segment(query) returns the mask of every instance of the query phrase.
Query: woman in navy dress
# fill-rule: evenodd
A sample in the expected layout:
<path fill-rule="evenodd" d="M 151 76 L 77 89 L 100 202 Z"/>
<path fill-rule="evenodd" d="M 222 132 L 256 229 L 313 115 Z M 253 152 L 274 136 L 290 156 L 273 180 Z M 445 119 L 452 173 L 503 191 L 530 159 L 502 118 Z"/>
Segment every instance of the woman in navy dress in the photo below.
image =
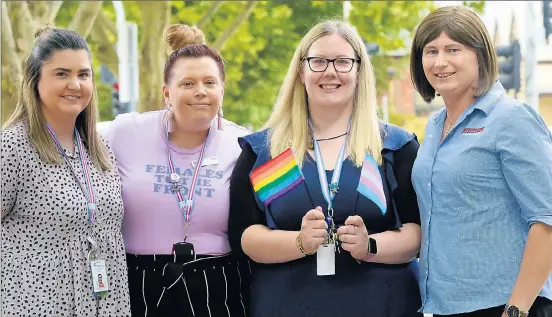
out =
<path fill-rule="evenodd" d="M 422 316 L 418 311 L 421 305 L 417 279 L 416 257 L 420 247 L 420 229 L 417 203 L 410 179 L 412 166 L 419 146 L 413 135 L 396 126 L 377 124 L 375 81 L 372 67 L 362 40 L 350 25 L 340 21 L 325 21 L 312 28 L 299 45 L 294 55 L 274 110 L 265 130 L 239 139 L 242 151 L 231 178 L 230 199 L 229 240 L 234 253 L 241 250 L 252 259 L 251 312 L 253 317 L 278 316 L 346 316 L 405 317 Z M 293 161 L 285 161 L 291 149 Z"/>

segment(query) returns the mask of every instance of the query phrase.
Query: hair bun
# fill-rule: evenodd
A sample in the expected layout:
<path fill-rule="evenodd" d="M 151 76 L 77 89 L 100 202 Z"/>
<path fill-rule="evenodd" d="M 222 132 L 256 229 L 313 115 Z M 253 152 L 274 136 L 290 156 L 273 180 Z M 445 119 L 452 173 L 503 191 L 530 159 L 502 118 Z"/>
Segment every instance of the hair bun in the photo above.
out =
<path fill-rule="evenodd" d="M 48 33 L 55 29 L 55 27 L 51 24 L 45 24 L 47 25 L 40 26 L 36 31 L 34 35 L 35 40 L 37 38 L 38 38 L 44 34 Z"/>
<path fill-rule="evenodd" d="M 177 50 L 186 45 L 195 44 L 206 44 L 205 37 L 202 31 L 194 26 L 191 27 L 187 25 L 179 24 L 174 24 L 167 27 L 165 31 L 164 39 L 167 44 L 169 49 L 173 52 Z"/>

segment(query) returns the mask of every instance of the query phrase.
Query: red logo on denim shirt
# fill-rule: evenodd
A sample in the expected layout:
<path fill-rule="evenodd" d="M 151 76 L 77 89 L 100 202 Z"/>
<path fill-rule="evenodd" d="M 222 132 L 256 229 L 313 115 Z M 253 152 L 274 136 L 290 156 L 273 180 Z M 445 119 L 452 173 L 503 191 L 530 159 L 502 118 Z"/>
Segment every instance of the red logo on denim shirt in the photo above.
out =
<path fill-rule="evenodd" d="M 484 129 L 484 127 L 480 127 L 482 128 L 465 128 L 462 130 L 462 134 L 468 134 L 481 133 Z"/>

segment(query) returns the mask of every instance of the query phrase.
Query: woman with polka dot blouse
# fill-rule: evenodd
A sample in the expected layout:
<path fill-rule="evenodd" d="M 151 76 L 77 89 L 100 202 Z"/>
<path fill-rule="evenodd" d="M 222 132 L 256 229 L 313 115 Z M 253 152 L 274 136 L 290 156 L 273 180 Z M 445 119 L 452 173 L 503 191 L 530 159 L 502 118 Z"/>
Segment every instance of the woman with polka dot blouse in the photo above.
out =
<path fill-rule="evenodd" d="M 35 42 L 25 66 L 16 108 L 1 132 L 2 203 L 1 280 L 2 316 L 130 316 L 130 310 L 125 253 L 121 230 L 123 215 L 120 179 L 113 155 L 96 131 L 98 109 L 89 47 L 84 39 L 75 32 L 57 28 L 46 27 L 37 32 Z"/>

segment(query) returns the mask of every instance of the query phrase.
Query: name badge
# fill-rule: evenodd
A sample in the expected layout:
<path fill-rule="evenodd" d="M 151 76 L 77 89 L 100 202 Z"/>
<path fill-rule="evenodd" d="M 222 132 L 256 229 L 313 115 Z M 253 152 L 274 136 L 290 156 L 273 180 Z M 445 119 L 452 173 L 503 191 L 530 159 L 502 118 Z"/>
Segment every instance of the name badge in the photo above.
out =
<path fill-rule="evenodd" d="M 107 269 L 105 261 L 101 258 L 101 253 L 97 244 L 93 238 L 89 237 L 87 238 L 91 245 L 92 249 L 88 252 L 87 259 L 90 264 L 93 290 L 92 295 L 95 297 L 104 297 L 108 295 L 109 286 L 108 285 L 108 280 Z"/>
<path fill-rule="evenodd" d="M 90 262 L 92 275 L 93 287 L 94 296 L 103 296 L 107 295 L 107 291 L 109 290 L 108 281 L 107 270 L 106 265 L 104 260 L 91 260 Z"/>
<path fill-rule="evenodd" d="M 219 163 L 218 157 L 214 156 L 216 157 L 212 157 L 203 159 L 202 166 L 202 167 L 207 166 L 220 164 Z M 197 164 L 197 160 L 193 161 L 192 162 L 192 167 L 195 168 Z"/>
<path fill-rule="evenodd" d="M 327 244 L 323 244 L 319 246 L 317 253 L 317 275 L 320 276 L 335 275 L 335 243 L 329 243 Z"/>

